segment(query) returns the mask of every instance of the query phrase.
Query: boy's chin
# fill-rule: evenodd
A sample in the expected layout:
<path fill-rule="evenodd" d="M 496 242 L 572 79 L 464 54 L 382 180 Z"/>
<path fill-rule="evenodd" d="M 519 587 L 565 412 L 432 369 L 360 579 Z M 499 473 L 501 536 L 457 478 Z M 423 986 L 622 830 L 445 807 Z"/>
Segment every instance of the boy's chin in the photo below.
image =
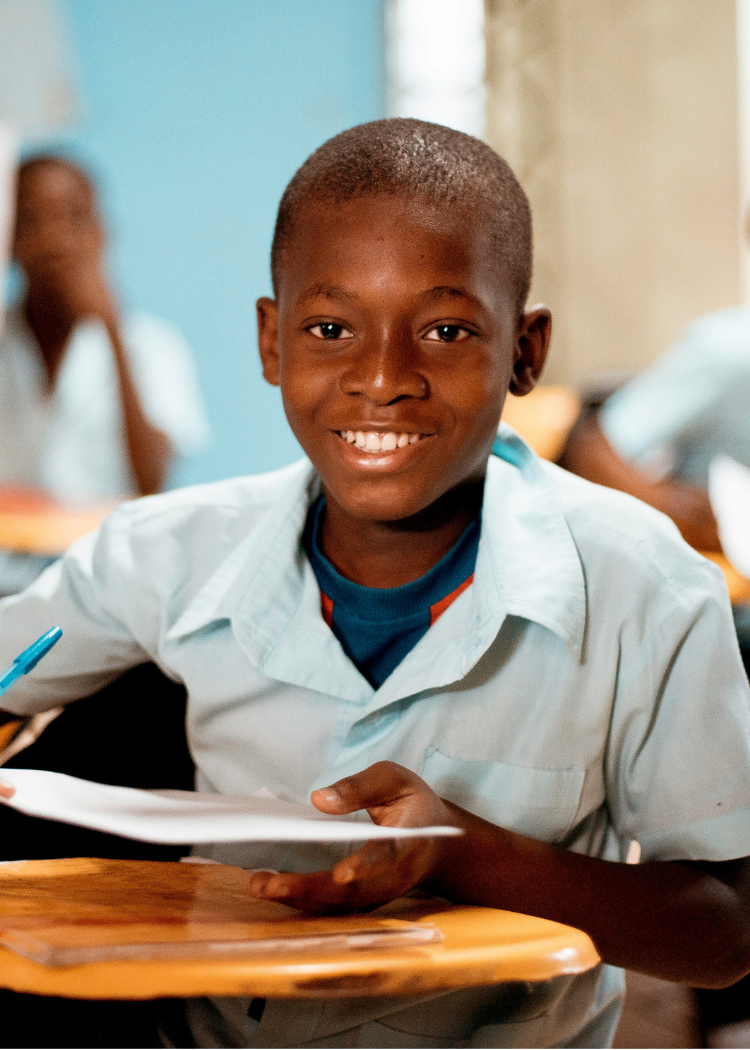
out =
<path fill-rule="evenodd" d="M 408 485 L 376 484 L 369 483 L 342 490 L 339 486 L 325 487 L 327 498 L 336 502 L 341 510 L 350 517 L 364 522 L 383 523 L 405 521 L 421 514 L 440 499 L 443 493 L 430 491 L 420 492 Z"/>

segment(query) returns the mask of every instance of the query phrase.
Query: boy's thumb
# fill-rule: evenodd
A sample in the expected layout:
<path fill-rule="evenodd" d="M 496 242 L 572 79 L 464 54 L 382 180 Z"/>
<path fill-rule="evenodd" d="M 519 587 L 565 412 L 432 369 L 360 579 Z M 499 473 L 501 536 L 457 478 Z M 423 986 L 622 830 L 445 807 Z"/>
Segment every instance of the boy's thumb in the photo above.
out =
<path fill-rule="evenodd" d="M 379 762 L 357 774 L 344 778 L 329 786 L 312 792 L 311 800 L 317 808 L 324 812 L 334 814 L 342 814 L 389 805 L 412 793 L 416 785 L 421 783 L 416 775 L 404 767 L 392 762 Z"/>

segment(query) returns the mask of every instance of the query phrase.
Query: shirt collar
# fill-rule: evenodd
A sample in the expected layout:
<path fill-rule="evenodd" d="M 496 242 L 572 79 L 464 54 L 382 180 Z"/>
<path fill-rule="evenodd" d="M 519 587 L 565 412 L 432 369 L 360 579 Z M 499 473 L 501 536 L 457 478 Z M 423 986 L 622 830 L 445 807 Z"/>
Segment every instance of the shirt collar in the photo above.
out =
<path fill-rule="evenodd" d="M 295 613 L 301 598 L 303 582 L 303 567 L 306 560 L 301 540 L 309 506 L 320 491 L 319 480 L 308 460 L 300 460 L 276 474 L 282 495 L 279 500 L 271 503 L 271 509 L 227 555 L 168 632 L 168 639 L 178 639 L 203 628 L 215 621 L 225 619 L 242 623 L 243 648 L 253 663 L 260 666 Z"/>
<path fill-rule="evenodd" d="M 437 687 L 462 678 L 493 642 L 507 614 L 535 621 L 560 636 L 575 660 L 581 659 L 586 617 L 585 585 L 581 563 L 549 471 L 513 430 L 503 423 L 487 470 L 480 542 L 473 587 L 464 593 L 404 660 L 377 693 L 378 706 L 414 692 Z M 262 519 L 229 553 L 167 633 L 167 640 L 178 640 L 219 620 L 229 620 L 238 642 L 251 662 L 274 678 L 330 692 L 332 667 L 321 667 L 319 676 L 294 659 L 289 626 L 299 627 L 303 596 L 312 576 L 301 541 L 309 506 L 321 490 L 318 478 L 310 463 L 305 459 L 277 474 L 282 496 Z M 373 698 L 372 688 L 352 665 L 352 674 L 339 676 L 351 700 L 362 702 Z M 320 644 L 330 635 L 326 650 L 339 646 L 324 623 L 318 609 Z M 308 614 L 304 630 L 319 633 Z M 433 642 L 440 642 L 439 658 Z"/>
<path fill-rule="evenodd" d="M 532 620 L 551 630 L 564 641 L 574 659 L 581 661 L 587 614 L 584 574 L 579 555 L 565 516 L 553 474 L 560 469 L 543 462 L 508 424 L 501 424 L 489 466 L 485 494 L 485 505 L 493 508 L 483 519 L 483 532 L 492 565 L 509 614 Z"/>

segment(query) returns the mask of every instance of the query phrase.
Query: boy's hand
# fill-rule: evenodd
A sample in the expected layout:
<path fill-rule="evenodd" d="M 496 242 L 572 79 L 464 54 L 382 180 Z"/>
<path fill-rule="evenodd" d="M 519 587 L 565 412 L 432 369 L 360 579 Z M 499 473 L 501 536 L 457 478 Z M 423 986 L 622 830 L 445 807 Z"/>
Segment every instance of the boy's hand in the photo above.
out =
<path fill-rule="evenodd" d="M 453 839 L 417 838 L 372 841 L 356 853 L 337 864 L 333 870 L 300 875 L 292 873 L 270 874 L 262 871 L 253 876 L 250 893 L 255 897 L 275 900 L 296 908 L 311 911 L 345 911 L 384 903 L 396 899 L 435 874 L 444 851 L 456 846 Z M 311 797 L 316 807 L 325 813 L 343 815 L 365 808 L 376 825 L 411 827 L 439 825 L 460 826 L 460 811 L 451 807 L 436 795 L 423 780 L 406 768 L 391 762 L 379 762 L 360 773 L 314 792 Z"/>

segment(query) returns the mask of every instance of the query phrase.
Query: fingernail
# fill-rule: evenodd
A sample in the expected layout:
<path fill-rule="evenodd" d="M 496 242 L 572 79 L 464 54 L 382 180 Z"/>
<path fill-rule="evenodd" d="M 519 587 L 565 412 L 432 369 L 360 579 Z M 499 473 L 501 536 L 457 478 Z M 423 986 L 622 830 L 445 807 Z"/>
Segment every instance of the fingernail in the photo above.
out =
<path fill-rule="evenodd" d="M 328 802 L 333 803 L 340 801 L 340 796 L 337 790 L 333 787 L 320 788 L 320 792 Z"/>
<path fill-rule="evenodd" d="M 0 793 L 3 797 L 10 798 L 14 795 L 16 790 L 14 786 L 8 782 L 1 778 L 0 779 Z"/>
<path fill-rule="evenodd" d="M 341 883 L 346 884 L 356 880 L 357 874 L 355 869 L 351 867 L 347 867 L 336 872 L 335 881 Z"/>
<path fill-rule="evenodd" d="M 251 883 L 250 892 L 250 896 L 254 898 L 264 898 L 268 883 L 268 879 L 263 880 L 255 880 Z"/>

